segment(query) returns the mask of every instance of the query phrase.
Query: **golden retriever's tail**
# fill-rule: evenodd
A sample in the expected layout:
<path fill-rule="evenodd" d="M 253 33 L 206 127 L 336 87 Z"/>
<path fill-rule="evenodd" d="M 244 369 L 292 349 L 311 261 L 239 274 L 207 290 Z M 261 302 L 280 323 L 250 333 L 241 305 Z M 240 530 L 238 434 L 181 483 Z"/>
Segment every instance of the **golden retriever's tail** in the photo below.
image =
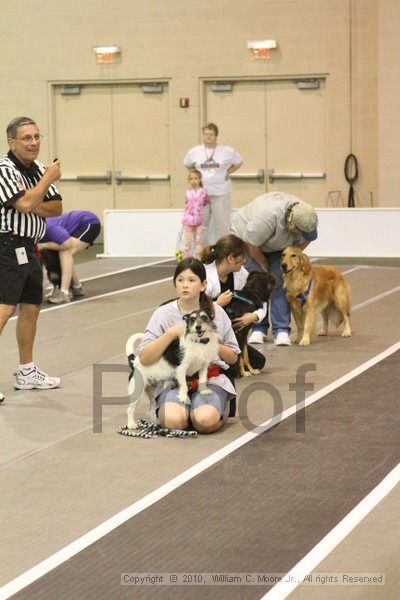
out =
<path fill-rule="evenodd" d="M 336 289 L 334 295 L 334 304 L 331 308 L 331 315 L 332 321 L 338 328 L 346 319 L 348 320 L 350 316 L 350 299 L 349 286 L 347 281 L 343 276 L 342 280 Z"/>
<path fill-rule="evenodd" d="M 339 310 L 337 309 L 335 305 L 331 305 L 328 310 L 329 319 L 334 325 L 337 328 L 342 324 L 344 320 L 343 313 Z"/>

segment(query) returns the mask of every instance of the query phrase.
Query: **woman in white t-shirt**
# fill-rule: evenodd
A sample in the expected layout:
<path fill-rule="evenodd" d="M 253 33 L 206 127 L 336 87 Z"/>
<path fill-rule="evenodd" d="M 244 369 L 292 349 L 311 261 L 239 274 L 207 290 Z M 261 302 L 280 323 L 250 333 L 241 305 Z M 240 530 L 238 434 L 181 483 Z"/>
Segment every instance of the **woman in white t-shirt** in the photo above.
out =
<path fill-rule="evenodd" d="M 194 168 L 201 172 L 203 186 L 210 199 L 210 204 L 205 208 L 203 221 L 205 236 L 210 224 L 211 225 L 215 240 L 229 233 L 231 216 L 231 184 L 230 175 L 239 169 L 243 161 L 242 156 L 231 147 L 217 143 L 218 127 L 213 123 L 208 123 L 203 129 L 203 144 L 194 147 L 189 150 L 184 159 L 184 165 L 189 169 Z M 204 236 L 203 243 L 207 242 Z M 214 241 L 209 238 L 209 242 Z"/>

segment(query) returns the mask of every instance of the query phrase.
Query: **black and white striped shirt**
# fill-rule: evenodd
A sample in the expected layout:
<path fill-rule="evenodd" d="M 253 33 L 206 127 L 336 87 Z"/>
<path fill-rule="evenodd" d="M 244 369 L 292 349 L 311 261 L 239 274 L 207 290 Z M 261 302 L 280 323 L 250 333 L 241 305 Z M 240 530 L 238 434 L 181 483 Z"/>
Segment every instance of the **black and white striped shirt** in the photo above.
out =
<path fill-rule="evenodd" d="M 7 155 L 0 159 L 0 233 L 10 232 L 17 236 L 31 238 L 36 242 L 43 236 L 46 226 L 44 218 L 33 213 L 23 213 L 14 208 L 13 203 L 25 194 L 25 190 L 35 187 L 42 177 L 45 170 L 45 166 L 37 161 L 32 162 L 29 167 L 24 166 L 10 150 Z M 43 200 L 44 202 L 52 200 L 61 200 L 61 196 L 56 187 L 52 184 L 49 188 Z"/>

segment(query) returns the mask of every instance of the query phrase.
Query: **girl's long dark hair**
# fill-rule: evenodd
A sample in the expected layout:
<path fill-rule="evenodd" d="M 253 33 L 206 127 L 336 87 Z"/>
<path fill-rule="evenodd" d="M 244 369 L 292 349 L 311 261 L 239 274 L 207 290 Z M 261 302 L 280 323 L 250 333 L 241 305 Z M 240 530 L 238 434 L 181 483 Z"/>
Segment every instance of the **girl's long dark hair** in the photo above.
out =
<path fill-rule="evenodd" d="M 174 286 L 178 276 L 185 270 L 189 269 L 203 282 L 207 280 L 206 273 L 206 269 L 201 261 L 192 257 L 190 257 L 181 261 L 176 268 L 173 278 Z M 209 297 L 204 290 L 200 295 L 199 299 L 200 309 L 205 311 L 209 316 L 212 321 L 215 317 L 215 312 L 214 305 L 210 297 Z"/>

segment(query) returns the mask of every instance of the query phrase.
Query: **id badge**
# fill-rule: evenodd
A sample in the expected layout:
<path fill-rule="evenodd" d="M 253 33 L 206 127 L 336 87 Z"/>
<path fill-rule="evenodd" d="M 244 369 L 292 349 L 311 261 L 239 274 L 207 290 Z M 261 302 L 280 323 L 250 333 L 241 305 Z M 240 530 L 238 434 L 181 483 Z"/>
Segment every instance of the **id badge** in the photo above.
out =
<path fill-rule="evenodd" d="M 19 265 L 27 264 L 29 262 L 25 247 L 18 247 L 20 248 L 15 248 L 15 250 L 17 261 Z"/>

